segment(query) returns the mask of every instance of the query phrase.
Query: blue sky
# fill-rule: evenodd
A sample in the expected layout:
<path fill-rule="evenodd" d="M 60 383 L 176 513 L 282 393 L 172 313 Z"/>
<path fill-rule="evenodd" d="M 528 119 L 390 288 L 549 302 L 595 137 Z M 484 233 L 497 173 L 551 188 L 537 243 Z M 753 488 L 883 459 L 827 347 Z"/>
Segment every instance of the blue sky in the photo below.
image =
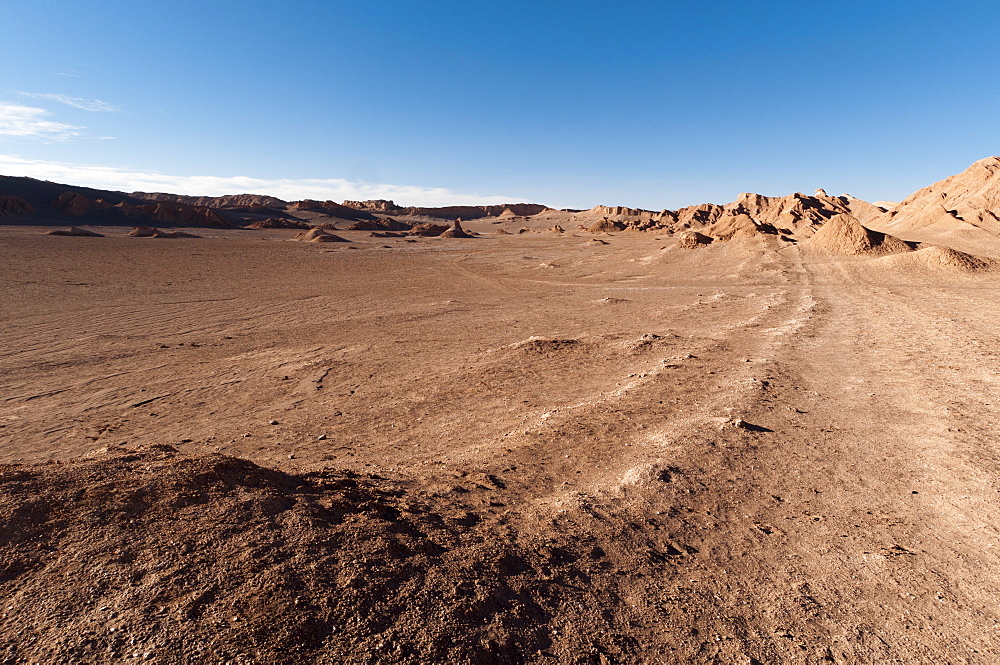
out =
<path fill-rule="evenodd" d="M 195 194 L 235 193 L 247 190 L 290 198 L 394 197 L 399 203 L 423 205 L 521 200 L 582 209 L 599 203 L 657 209 L 733 200 L 742 190 L 779 195 L 822 187 L 872 200 L 896 199 L 1000 151 L 1000 4 L 996 0 L 860 2 L 761 1 L 589 2 L 190 2 L 54 1 L 4 2 L 0 35 L 0 172 L 119 189 L 156 189 Z"/>

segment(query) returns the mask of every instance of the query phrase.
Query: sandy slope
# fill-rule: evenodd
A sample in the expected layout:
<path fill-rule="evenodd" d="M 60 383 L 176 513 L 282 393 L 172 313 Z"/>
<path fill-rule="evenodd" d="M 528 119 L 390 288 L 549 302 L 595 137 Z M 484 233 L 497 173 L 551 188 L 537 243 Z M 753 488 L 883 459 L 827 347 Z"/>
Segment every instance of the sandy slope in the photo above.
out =
<path fill-rule="evenodd" d="M 530 234 L 463 240 L 370 239 L 358 232 L 335 246 L 285 242 L 293 231 L 215 232 L 200 240 L 50 237 L 20 229 L 0 234 L 0 269 L 7 288 L 0 304 L 0 461 L 21 464 L 0 470 L 0 521 L 5 524 L 0 645 L 14 661 L 116 662 L 132 656 L 170 662 L 414 662 L 991 663 L 997 659 L 997 394 L 996 287 L 992 276 L 908 268 L 750 238 L 686 251 L 648 234 L 615 234 L 594 245 L 589 234 Z"/>

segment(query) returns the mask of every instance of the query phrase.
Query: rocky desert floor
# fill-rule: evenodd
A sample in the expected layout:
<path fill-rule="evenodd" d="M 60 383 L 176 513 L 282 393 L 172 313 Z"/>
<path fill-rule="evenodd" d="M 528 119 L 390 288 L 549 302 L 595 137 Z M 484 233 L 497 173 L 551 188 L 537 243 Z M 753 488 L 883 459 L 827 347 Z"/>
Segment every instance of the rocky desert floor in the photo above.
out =
<path fill-rule="evenodd" d="M 744 239 L 687 250 L 653 233 L 532 233 L 459 239 L 376 238 L 344 231 L 349 243 L 292 243 L 293 231 L 206 231 L 202 239 L 54 237 L 32 227 L 3 227 L 0 244 L 0 663 L 995 663 L 1000 661 L 1000 338 L 997 273 L 938 269 L 886 258 L 836 257 L 768 239 Z"/>

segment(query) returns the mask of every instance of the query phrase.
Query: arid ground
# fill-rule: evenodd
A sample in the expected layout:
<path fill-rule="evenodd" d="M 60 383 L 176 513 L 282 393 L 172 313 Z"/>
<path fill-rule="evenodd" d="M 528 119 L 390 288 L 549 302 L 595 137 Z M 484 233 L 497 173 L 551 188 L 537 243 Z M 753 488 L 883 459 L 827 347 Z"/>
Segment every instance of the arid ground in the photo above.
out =
<path fill-rule="evenodd" d="M 352 243 L 290 243 L 294 230 L 202 230 L 203 239 L 133 238 L 111 229 L 105 238 L 51 236 L 32 226 L 0 229 L 0 554 L 0 662 L 280 663 L 995 663 L 1000 657 L 1000 402 L 1000 339 L 997 273 L 909 260 L 920 252 L 875 258 L 835 255 L 767 237 L 746 237 L 687 250 L 668 234 L 566 232 L 489 235 L 496 226 L 482 221 L 475 239 L 383 238 L 337 231 Z M 980 255 L 999 257 L 998 247 L 978 246 Z"/>

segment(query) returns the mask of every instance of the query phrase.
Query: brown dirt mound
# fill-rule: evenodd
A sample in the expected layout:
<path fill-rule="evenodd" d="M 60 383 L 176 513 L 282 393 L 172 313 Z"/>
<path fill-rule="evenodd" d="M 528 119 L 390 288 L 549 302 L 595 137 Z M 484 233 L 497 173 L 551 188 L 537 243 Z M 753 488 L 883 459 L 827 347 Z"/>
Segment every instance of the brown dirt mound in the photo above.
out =
<path fill-rule="evenodd" d="M 72 227 L 68 229 L 59 229 L 48 232 L 48 235 L 63 236 L 94 237 L 104 237 L 103 234 L 77 227 Z"/>
<path fill-rule="evenodd" d="M 553 226 L 546 229 L 546 231 L 553 232 L 558 234 L 562 234 L 566 231 L 559 225 L 557 224 Z"/>
<path fill-rule="evenodd" d="M 689 249 L 707 245 L 714 241 L 711 237 L 695 231 L 689 231 L 678 235 L 677 246 L 680 247 Z"/>
<path fill-rule="evenodd" d="M 296 235 L 294 239 L 299 241 L 320 243 L 321 242 L 351 242 L 341 237 L 330 233 L 322 229 L 314 228 L 310 230 Z"/>
<path fill-rule="evenodd" d="M 1000 264 L 997 260 L 973 255 L 940 246 L 928 246 L 906 254 L 899 254 L 878 259 L 879 265 L 884 268 L 895 269 L 905 269 L 922 268 L 926 269 L 968 273 L 989 272 L 997 270 Z"/>
<path fill-rule="evenodd" d="M 812 237 L 803 242 L 804 246 L 834 253 L 853 255 L 879 256 L 913 251 L 913 245 L 893 236 L 868 229 L 852 216 L 839 213 L 823 224 Z"/>
<path fill-rule="evenodd" d="M 488 663 L 527 662 L 552 643 L 552 615 L 567 602 L 583 607 L 589 546 L 549 541 L 520 546 L 506 534 L 477 533 L 478 517 L 455 499 L 410 492 L 404 482 L 332 470 L 293 476 L 229 456 L 184 456 L 166 445 L 131 451 L 116 449 L 66 463 L 0 466 L 0 519 L 4 557 L 0 565 L 5 604 L 17 604 L 19 611 L 0 614 L 0 651 L 28 662 L 121 662 L 129 658 L 162 662 L 358 662 L 358 654 L 369 654 L 384 663 L 463 662 Z M 31 626 L 31 639 L 23 639 L 25 626 Z"/>
<path fill-rule="evenodd" d="M 498 230 L 494 231 L 494 235 L 511 235 L 510 232 L 509 232 L 504 229 L 496 229 Z"/>

